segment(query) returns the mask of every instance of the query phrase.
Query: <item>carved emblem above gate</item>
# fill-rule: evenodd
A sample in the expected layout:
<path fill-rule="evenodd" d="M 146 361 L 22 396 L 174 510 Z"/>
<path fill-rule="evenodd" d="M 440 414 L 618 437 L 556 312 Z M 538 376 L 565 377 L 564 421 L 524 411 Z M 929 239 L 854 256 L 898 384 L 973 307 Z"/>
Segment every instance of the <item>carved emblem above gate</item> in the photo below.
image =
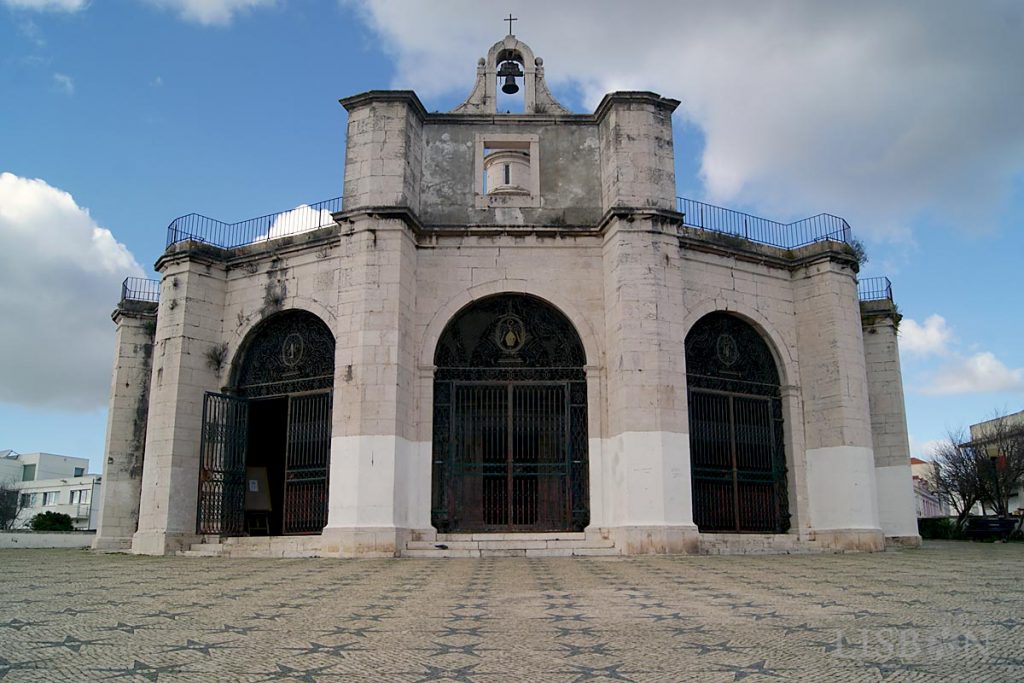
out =
<path fill-rule="evenodd" d="M 735 339 L 731 334 L 724 333 L 719 335 L 716 344 L 716 350 L 718 359 L 724 366 L 729 367 L 734 366 L 739 359 L 740 353 Z"/>
<path fill-rule="evenodd" d="M 282 360 L 285 365 L 290 368 L 296 367 L 302 359 L 304 350 L 304 343 L 302 335 L 296 332 L 292 332 L 286 336 L 282 345 Z"/>
<path fill-rule="evenodd" d="M 502 351 L 508 354 L 515 354 L 522 349 L 526 340 L 526 330 L 525 325 L 520 318 L 511 313 L 503 316 L 499 319 L 495 327 L 495 338 Z"/>

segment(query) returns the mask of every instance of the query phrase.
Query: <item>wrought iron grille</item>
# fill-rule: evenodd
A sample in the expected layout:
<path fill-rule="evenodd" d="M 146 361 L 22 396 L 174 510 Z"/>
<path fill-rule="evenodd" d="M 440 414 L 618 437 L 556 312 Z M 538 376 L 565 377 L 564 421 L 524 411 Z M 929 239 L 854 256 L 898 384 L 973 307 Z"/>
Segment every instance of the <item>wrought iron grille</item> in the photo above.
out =
<path fill-rule="evenodd" d="M 850 243 L 852 238 L 850 226 L 843 218 L 824 213 L 790 223 L 783 223 L 677 196 L 677 207 L 679 212 L 684 214 L 684 224 L 689 227 L 738 237 L 759 243 L 786 249 L 793 249 L 820 241 L 827 240 Z"/>
<path fill-rule="evenodd" d="M 858 280 L 858 296 L 861 301 L 887 300 L 892 301 L 893 299 L 891 281 L 886 277 L 874 277 L 870 278 L 863 278 Z"/>
<path fill-rule="evenodd" d="M 342 210 L 342 197 L 336 197 L 307 205 L 302 204 L 295 208 L 233 223 L 227 223 L 196 213 L 188 214 L 174 219 L 167 228 L 167 246 L 189 240 L 201 242 L 228 249 L 309 231 L 336 224 L 331 215 Z"/>
<path fill-rule="evenodd" d="M 694 519 L 701 531 L 783 533 L 789 529 L 788 498 L 784 449 L 782 409 L 777 368 L 767 344 L 749 324 L 725 313 L 713 313 L 698 321 L 686 339 L 686 352 Z"/>
<path fill-rule="evenodd" d="M 248 417 L 248 405 L 246 399 L 208 392 L 204 396 L 202 423 L 203 427 L 200 448 L 201 457 L 199 479 L 197 522 L 197 532 L 201 534 L 238 535 L 244 531 L 245 476 Z"/>
<path fill-rule="evenodd" d="M 301 534 L 320 533 L 327 522 L 331 428 L 331 392 L 289 397 L 286 459 L 284 489 L 283 534 Z"/>
<path fill-rule="evenodd" d="M 154 302 L 159 302 L 160 284 L 160 280 L 132 277 L 126 277 L 122 284 L 121 293 L 121 302 L 129 301 Z"/>
<path fill-rule="evenodd" d="M 333 388 L 335 351 L 334 337 L 327 325 L 318 317 L 305 311 L 291 310 L 270 317 L 248 335 L 241 351 L 241 361 L 237 364 L 234 384 L 240 394 L 250 398 L 275 395 L 281 395 Z"/>
<path fill-rule="evenodd" d="M 550 306 L 534 298 L 517 295 L 502 295 L 483 300 L 458 313 L 443 332 L 435 356 L 433 474 L 432 522 L 440 531 L 577 530 L 588 525 L 586 393 L 583 346 L 568 320 Z"/>

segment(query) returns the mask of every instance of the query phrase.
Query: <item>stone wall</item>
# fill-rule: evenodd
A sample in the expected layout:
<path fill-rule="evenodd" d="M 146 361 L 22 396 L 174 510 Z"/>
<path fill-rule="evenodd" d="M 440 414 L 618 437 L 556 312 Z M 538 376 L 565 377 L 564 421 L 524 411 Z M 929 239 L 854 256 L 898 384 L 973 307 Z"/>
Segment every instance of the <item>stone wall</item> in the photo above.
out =
<path fill-rule="evenodd" d="M 112 316 L 116 325 L 115 350 L 104 454 L 102 495 L 103 501 L 93 548 L 105 550 L 125 550 L 130 548 L 132 536 L 137 530 L 149 405 L 149 388 L 152 372 L 153 341 L 156 325 L 156 304 L 127 301 L 121 303 Z"/>

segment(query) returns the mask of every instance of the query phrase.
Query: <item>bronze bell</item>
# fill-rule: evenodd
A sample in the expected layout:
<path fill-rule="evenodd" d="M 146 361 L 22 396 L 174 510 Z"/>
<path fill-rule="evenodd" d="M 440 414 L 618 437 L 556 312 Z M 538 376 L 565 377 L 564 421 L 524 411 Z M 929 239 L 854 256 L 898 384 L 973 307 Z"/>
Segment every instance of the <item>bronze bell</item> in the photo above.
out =
<path fill-rule="evenodd" d="M 497 75 L 500 78 L 504 77 L 504 82 L 501 89 L 505 93 L 511 95 L 519 92 L 519 87 L 514 79 L 524 75 L 516 62 L 512 61 L 505 61 L 500 66 Z"/>

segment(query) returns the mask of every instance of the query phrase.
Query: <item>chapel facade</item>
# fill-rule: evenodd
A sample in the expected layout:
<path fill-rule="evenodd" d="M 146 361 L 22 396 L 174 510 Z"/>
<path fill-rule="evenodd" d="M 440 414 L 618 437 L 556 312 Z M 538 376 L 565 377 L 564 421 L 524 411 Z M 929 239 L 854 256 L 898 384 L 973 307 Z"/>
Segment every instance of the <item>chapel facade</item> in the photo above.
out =
<path fill-rule="evenodd" d="M 451 113 L 428 113 L 414 92 L 374 90 L 340 100 L 349 116 L 342 198 L 231 225 L 193 214 L 172 222 L 155 284 L 127 280 L 114 316 L 117 338 L 104 470 L 105 496 L 95 547 L 158 555 L 182 551 L 221 555 L 428 556 L 617 554 L 882 549 L 887 543 L 918 544 L 896 331 L 899 318 L 888 287 L 858 289 L 858 257 L 845 220 L 825 214 L 787 225 L 676 197 L 672 115 L 679 102 L 650 92 L 611 92 L 592 114 L 571 114 L 550 95 L 541 59 L 510 33 L 480 59 L 471 96 Z M 500 114 L 498 89 L 522 92 L 522 112 Z"/>

